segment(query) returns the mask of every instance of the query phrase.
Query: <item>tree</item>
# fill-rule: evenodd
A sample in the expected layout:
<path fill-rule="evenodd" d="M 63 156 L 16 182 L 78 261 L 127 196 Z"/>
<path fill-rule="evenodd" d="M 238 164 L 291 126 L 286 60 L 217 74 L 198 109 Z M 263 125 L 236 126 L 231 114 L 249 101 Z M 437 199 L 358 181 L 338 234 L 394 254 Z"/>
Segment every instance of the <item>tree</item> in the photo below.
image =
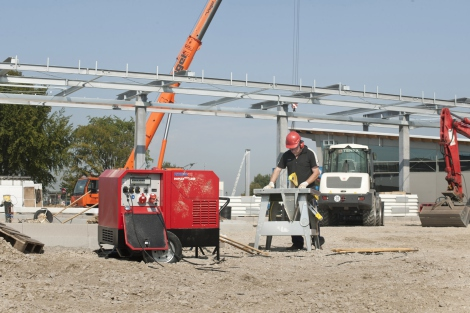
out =
<path fill-rule="evenodd" d="M 126 162 L 134 146 L 134 122 L 132 118 L 129 120 L 122 120 L 115 116 L 107 116 L 105 117 L 88 117 L 89 121 L 87 125 L 77 127 L 73 133 L 73 140 L 71 148 L 71 156 L 68 169 L 63 178 L 63 187 L 72 190 L 78 178 L 82 176 L 91 176 L 98 177 L 104 170 L 114 168 L 122 168 Z M 149 157 L 145 160 L 149 161 Z"/>
<path fill-rule="evenodd" d="M 180 167 L 176 165 L 169 162 L 164 161 L 162 164 L 162 168 L 177 168 Z"/>
<path fill-rule="evenodd" d="M 255 176 L 253 182 L 250 183 L 250 195 L 253 195 L 253 190 L 256 189 L 261 189 L 265 186 L 269 184 L 270 179 L 271 175 L 267 174 L 265 175 L 259 174 Z"/>
<path fill-rule="evenodd" d="M 50 115 L 51 107 L 23 105 L 0 104 L 0 175 L 7 176 L 28 176 L 34 181 L 42 184 L 44 189 L 56 182 L 56 176 L 68 164 L 68 152 L 71 142 L 72 127 L 69 123 L 70 117 L 64 115 L 63 109 Z M 46 89 L 37 89 L 26 85 L 25 87 L 12 87 L 4 86 L 0 87 L 0 92 L 13 93 L 44 94 Z M 21 76 L 21 72 L 9 71 L 8 76 Z"/>

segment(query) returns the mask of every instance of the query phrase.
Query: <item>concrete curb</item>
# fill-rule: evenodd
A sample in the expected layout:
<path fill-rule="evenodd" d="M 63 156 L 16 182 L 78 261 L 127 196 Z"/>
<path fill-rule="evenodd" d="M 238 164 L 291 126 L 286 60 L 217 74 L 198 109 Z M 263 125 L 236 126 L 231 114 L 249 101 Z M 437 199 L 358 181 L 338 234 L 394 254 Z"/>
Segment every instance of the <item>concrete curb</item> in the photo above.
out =
<path fill-rule="evenodd" d="M 33 223 L 9 223 L 8 226 L 30 237 L 43 243 L 46 249 L 48 247 L 57 246 L 79 248 L 86 248 L 94 250 L 99 248 L 98 241 L 98 224 L 83 224 Z M 251 222 L 237 220 L 233 221 L 226 220 L 220 223 L 220 233 L 231 233 L 255 229 L 254 228 Z"/>
<path fill-rule="evenodd" d="M 32 238 L 44 243 L 45 247 L 50 246 L 57 246 L 96 249 L 99 249 L 98 240 L 98 224 L 61 224 L 21 223 L 9 223 L 8 226 L 17 230 Z"/>
<path fill-rule="evenodd" d="M 78 248 L 86 248 L 94 250 L 99 248 L 98 241 L 98 224 L 62 224 L 54 223 L 50 224 L 46 223 L 9 223 L 8 226 L 32 238 L 41 242 L 47 247 L 58 246 Z M 241 218 L 233 220 L 225 220 L 220 223 L 220 233 L 229 235 L 235 233 L 247 231 L 256 231 L 257 218 L 249 217 L 251 218 Z M 419 226 L 419 218 L 415 217 L 406 218 L 400 217 L 385 217 L 385 223 L 415 223 Z"/>

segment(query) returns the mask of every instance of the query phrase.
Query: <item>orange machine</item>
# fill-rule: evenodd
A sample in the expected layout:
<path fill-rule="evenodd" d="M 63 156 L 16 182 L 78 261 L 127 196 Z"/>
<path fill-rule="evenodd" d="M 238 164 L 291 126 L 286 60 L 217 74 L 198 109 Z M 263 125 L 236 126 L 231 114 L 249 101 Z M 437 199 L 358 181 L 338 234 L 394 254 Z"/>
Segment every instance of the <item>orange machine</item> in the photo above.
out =
<path fill-rule="evenodd" d="M 87 207 L 92 206 L 97 204 L 99 196 L 98 194 L 99 184 L 98 177 L 81 177 L 77 182 L 74 188 L 73 192 L 71 196 L 71 206 Z"/>
<path fill-rule="evenodd" d="M 206 31 L 222 0 L 209 0 L 206 5 L 195 27 L 183 46 L 177 58 L 174 66 L 172 70 L 175 74 L 182 71 L 188 70 L 191 63 L 196 53 L 202 45 L 202 39 Z M 146 139 L 145 148 L 147 150 L 160 123 L 165 113 L 152 112 L 149 117 L 146 126 Z M 174 93 L 161 93 L 157 101 L 160 103 L 174 103 Z M 124 167 L 126 169 L 134 169 L 134 149 L 130 154 L 129 158 Z M 162 143 L 161 151 L 160 155 L 164 154 L 166 146 L 166 137 Z M 161 156 L 157 168 L 161 168 L 162 158 Z M 176 83 L 171 87 L 178 87 L 180 83 Z"/>
<path fill-rule="evenodd" d="M 176 74 L 182 71 L 188 70 L 191 63 L 196 53 L 202 45 L 202 39 L 216 12 L 222 0 L 208 0 L 208 1 L 196 25 L 179 53 L 172 71 Z M 76 203 L 73 205 L 82 207 L 91 206 L 98 203 L 98 187 L 95 192 L 90 192 L 90 194 L 85 195 L 90 190 L 87 186 L 95 180 L 97 188 L 98 181 L 98 177 L 87 177 L 85 182 L 81 178 L 77 183 L 71 198 L 71 203 Z M 157 113 L 155 112 L 150 114 L 146 124 L 146 138 L 145 149 L 147 150 L 160 123 L 165 113 Z M 161 93 L 157 101 L 161 103 L 174 103 L 174 93 Z M 166 135 L 163 140 L 158 164 L 157 168 L 161 168 L 167 140 L 166 142 Z M 126 169 L 134 169 L 134 151 L 133 149 L 124 167 Z M 171 87 L 179 87 L 178 82 Z M 77 188 L 77 186 L 84 186 L 82 194 L 82 188 Z"/>

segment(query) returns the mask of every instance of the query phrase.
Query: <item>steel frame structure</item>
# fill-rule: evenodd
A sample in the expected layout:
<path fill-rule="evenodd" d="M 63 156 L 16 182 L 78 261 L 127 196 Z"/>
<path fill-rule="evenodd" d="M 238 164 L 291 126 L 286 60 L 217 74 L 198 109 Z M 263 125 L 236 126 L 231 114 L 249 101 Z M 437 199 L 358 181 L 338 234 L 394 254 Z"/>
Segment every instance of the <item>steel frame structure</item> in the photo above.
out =
<path fill-rule="evenodd" d="M 277 154 L 279 158 L 283 150 L 283 139 L 287 133 L 288 121 L 295 122 L 339 123 L 343 125 L 362 125 L 365 131 L 370 126 L 398 128 L 400 137 L 400 190 L 409 192 L 409 181 L 405 181 L 409 174 L 409 128 L 439 128 L 439 118 L 440 110 L 445 107 L 452 108 L 455 113 L 468 114 L 470 106 L 470 99 L 466 98 L 443 99 L 424 97 L 423 92 L 420 97 L 398 94 L 379 93 L 378 86 L 374 92 L 364 90 L 352 90 L 346 85 L 340 84 L 317 88 L 315 81 L 309 86 L 303 85 L 301 79 L 298 85 L 278 84 L 274 76 L 272 82 L 249 81 L 247 74 L 244 80 L 227 79 L 211 78 L 185 71 L 168 75 L 159 73 L 158 66 L 154 73 L 129 71 L 126 65 L 126 71 L 98 69 L 97 62 L 94 68 L 82 68 L 79 61 L 78 67 L 51 66 L 48 60 L 46 65 L 19 64 L 18 58 L 9 58 L 0 64 L 0 86 L 4 90 L 10 87 L 25 86 L 45 89 L 50 93 L 57 88 L 62 90 L 52 95 L 34 95 L 0 92 L 0 103 L 9 104 L 52 106 L 95 109 L 126 110 L 135 110 L 136 118 L 136 165 L 142 163 L 144 158 L 143 144 L 141 138 L 145 133 L 145 111 L 180 114 L 193 114 L 245 118 L 272 119 L 277 120 Z M 168 92 L 180 95 L 192 96 L 191 102 L 200 97 L 200 102 L 196 104 L 180 103 L 157 103 L 148 101 L 148 94 L 153 93 Z M 115 99 L 77 98 L 68 95 L 86 88 L 120 91 Z M 306 109 L 289 111 L 289 105 L 294 103 L 310 105 Z M 19 71 L 24 76 L 9 76 L 8 71 Z M 287 180 L 281 180 L 279 186 L 284 189 L 287 185 Z M 175 83 L 183 84 L 185 87 L 171 88 Z M 337 110 L 329 113 L 321 113 L 329 110 Z"/>
<path fill-rule="evenodd" d="M 273 119 L 280 116 L 287 117 L 290 121 L 315 122 L 321 121 L 330 122 L 346 122 L 350 124 L 358 124 L 418 127 L 439 127 L 438 114 L 442 107 L 469 108 L 469 99 L 463 98 L 447 100 L 394 94 L 353 90 L 342 84 L 324 87 L 315 87 L 315 82 L 310 86 L 279 84 L 275 82 L 259 82 L 244 80 L 209 78 L 202 76 L 180 75 L 176 74 L 170 75 L 156 73 L 148 73 L 101 69 L 77 68 L 45 65 L 19 64 L 14 58 L 12 61 L 0 63 L 0 86 L 32 85 L 50 89 L 61 88 L 65 90 L 53 95 L 29 95 L 9 93 L 0 93 L 0 103 L 17 104 L 127 110 L 135 110 L 137 96 L 144 95 L 154 92 L 171 92 L 182 95 L 213 97 L 217 99 L 196 104 L 177 103 L 173 104 L 154 103 L 145 101 L 147 111 L 182 114 L 196 114 L 222 116 Z M 336 112 L 326 114 L 302 112 L 285 112 L 281 110 L 268 110 L 290 103 L 307 104 L 340 109 Z M 124 91 L 115 99 L 73 98 L 68 95 L 84 88 L 105 89 Z M 411 115 L 435 118 L 436 122 L 422 121 L 418 119 L 402 120 L 389 119 L 398 115 Z M 9 76 L 5 74 L 10 70 L 21 71 L 24 76 Z M 171 88 L 173 83 L 182 83 L 187 87 Z M 240 100 L 249 100 L 253 102 L 241 107 Z M 63 76 L 59 78 L 45 77 L 51 74 Z M 129 83 L 129 79 L 143 81 Z M 229 101 L 237 106 L 228 106 Z"/>

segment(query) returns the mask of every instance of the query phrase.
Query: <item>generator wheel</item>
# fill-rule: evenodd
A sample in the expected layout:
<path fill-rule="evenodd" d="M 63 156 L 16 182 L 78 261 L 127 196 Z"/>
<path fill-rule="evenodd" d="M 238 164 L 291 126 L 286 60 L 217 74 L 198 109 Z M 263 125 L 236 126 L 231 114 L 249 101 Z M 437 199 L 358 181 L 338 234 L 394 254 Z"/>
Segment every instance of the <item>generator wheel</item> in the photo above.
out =
<path fill-rule="evenodd" d="M 164 263 L 175 263 L 182 259 L 182 245 L 179 239 L 176 235 L 169 231 L 167 231 L 167 235 L 169 248 L 170 249 L 166 250 L 142 251 L 143 258 L 144 262 L 149 263 L 155 262 Z"/>
<path fill-rule="evenodd" d="M 363 226 L 375 226 L 377 218 L 376 219 L 377 211 L 377 207 L 376 209 L 377 203 L 375 197 L 374 198 L 372 202 L 372 208 L 371 206 L 370 210 L 365 210 L 362 212 Z"/>
<path fill-rule="evenodd" d="M 38 220 L 38 222 L 43 223 L 52 223 L 53 221 L 53 216 L 51 212 L 46 208 L 43 208 L 36 211 L 33 217 L 34 220 Z"/>

